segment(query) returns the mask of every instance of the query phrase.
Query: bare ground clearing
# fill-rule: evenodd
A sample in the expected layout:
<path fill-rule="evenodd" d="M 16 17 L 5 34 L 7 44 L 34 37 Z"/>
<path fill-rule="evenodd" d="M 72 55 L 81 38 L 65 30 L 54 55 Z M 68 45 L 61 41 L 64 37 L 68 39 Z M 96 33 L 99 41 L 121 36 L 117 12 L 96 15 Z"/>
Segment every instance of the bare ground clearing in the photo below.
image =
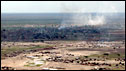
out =
<path fill-rule="evenodd" d="M 96 68 L 102 68 L 109 67 L 107 66 L 109 65 L 113 65 L 111 66 L 113 67 L 109 66 L 110 68 L 111 69 L 112 69 L 116 67 L 116 65 L 117 63 L 119 68 L 122 67 L 121 69 L 123 70 L 124 68 L 121 66 L 125 66 L 125 59 L 119 59 L 117 59 L 121 57 L 122 58 L 125 56 L 125 48 L 124 44 L 120 43 L 116 42 L 116 43 L 110 42 L 108 43 L 104 42 L 100 43 L 102 46 L 98 45 L 100 44 L 95 42 L 77 41 L 46 41 L 44 42 L 33 42 L 35 43 L 29 42 L 2 42 L 1 45 L 2 46 L 1 51 L 5 52 L 5 51 L 14 47 L 19 48 L 23 48 L 26 50 L 28 50 L 24 48 L 32 48 L 32 50 L 28 52 L 27 51 L 25 52 L 22 51 L 21 53 L 16 56 L 10 57 L 6 57 L 6 58 L 1 60 L 1 67 L 2 67 L 6 66 L 15 68 L 17 70 L 34 70 L 51 69 L 68 70 L 90 70 Z M 108 57 L 100 54 L 106 53 L 104 52 L 113 53 L 117 52 L 116 53 L 120 54 L 120 53 L 124 55 L 117 55 L 116 58 L 112 56 L 108 56 L 114 58 L 111 60 L 103 58 L 102 57 L 102 56 L 106 57 Z M 98 57 L 96 56 L 95 55 L 99 55 L 99 57 L 101 57 L 101 60 L 98 60 Z M 33 47 L 36 46 L 40 46 L 39 48 L 35 49 Z M 121 47 L 120 48 L 116 47 L 117 43 Z M 93 57 L 95 57 L 95 59 L 89 58 L 93 56 L 90 55 L 94 55 Z M 48 46 L 42 49 L 43 46 Z M 115 45 L 116 48 L 113 47 L 111 47 Z M 91 56 L 89 57 L 83 57 L 85 56 Z M 56 49 L 51 49 L 52 47 Z M 78 58 L 81 56 L 83 58 Z M 107 44 L 108 46 L 107 48 L 106 46 Z M 105 45 L 104 47 L 103 44 Z M 115 55 L 117 54 L 113 54 Z M 72 63 L 71 61 L 72 59 Z M 48 60 L 49 59 L 51 60 Z M 83 61 L 85 62 L 82 62 Z"/>

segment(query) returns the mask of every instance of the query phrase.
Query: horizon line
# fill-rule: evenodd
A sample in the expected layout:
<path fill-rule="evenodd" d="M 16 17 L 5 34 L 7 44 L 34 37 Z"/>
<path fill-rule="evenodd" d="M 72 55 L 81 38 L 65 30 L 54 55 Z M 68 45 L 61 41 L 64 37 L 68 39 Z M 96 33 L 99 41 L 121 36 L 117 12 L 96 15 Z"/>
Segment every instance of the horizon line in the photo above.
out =
<path fill-rule="evenodd" d="M 124 12 L 83 12 L 86 13 L 126 13 Z M 37 12 L 40 13 L 79 13 L 77 12 Z M 36 12 L 10 12 L 10 13 L 14 14 L 12 13 L 38 13 Z M 9 12 L 8 12 L 6 12 L 6 14 L 8 13 L 9 15 Z M 4 13 L 0 13 L 2 14 L 5 14 L 5 12 Z"/>

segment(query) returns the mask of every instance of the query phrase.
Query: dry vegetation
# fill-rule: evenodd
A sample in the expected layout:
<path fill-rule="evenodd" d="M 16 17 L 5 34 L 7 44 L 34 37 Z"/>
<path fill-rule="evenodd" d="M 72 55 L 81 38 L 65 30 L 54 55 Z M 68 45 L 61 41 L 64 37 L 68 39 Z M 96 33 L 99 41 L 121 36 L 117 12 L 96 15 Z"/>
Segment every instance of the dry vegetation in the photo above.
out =
<path fill-rule="evenodd" d="M 121 41 L 107 42 L 98 42 L 94 41 L 90 42 L 84 41 L 46 41 L 44 42 L 2 42 L 1 45 L 1 59 L 2 57 L 1 64 L 1 69 L 6 70 L 45 70 L 125 70 L 125 42 Z"/>

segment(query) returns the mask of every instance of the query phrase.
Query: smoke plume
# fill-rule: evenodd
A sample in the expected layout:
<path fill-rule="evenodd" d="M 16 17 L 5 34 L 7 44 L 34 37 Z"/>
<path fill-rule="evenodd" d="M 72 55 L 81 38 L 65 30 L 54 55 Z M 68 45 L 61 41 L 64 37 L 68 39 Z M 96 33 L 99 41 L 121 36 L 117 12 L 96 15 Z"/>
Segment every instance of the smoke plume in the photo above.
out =
<path fill-rule="evenodd" d="M 98 15 L 96 12 L 96 15 L 92 15 L 91 13 L 85 13 L 85 10 L 82 8 L 80 8 L 77 6 L 73 8 L 72 6 L 68 6 L 64 4 L 62 4 L 61 7 L 61 11 L 68 13 L 71 13 L 73 15 L 71 16 L 67 19 L 66 19 L 64 15 L 63 20 L 61 23 L 60 27 L 57 29 L 62 29 L 68 27 L 73 27 L 78 26 L 76 27 L 83 26 L 87 26 L 85 25 L 92 26 L 97 26 L 105 24 L 105 19 L 104 15 L 100 14 L 102 15 Z"/>

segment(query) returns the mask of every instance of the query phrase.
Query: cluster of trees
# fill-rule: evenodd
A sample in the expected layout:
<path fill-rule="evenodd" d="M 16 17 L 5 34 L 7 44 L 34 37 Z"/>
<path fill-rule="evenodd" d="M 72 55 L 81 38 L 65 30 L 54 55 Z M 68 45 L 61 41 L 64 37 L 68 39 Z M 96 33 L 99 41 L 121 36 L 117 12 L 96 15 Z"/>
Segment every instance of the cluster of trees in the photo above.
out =
<path fill-rule="evenodd" d="M 33 42 L 32 41 L 40 39 L 41 40 L 101 40 L 101 37 L 103 37 L 103 34 L 105 38 L 108 38 L 108 35 L 106 35 L 106 31 L 108 30 L 104 29 L 92 28 L 76 27 L 72 27 L 61 29 L 60 30 L 57 28 L 45 27 L 41 27 L 43 28 L 28 28 L 12 29 L 8 29 L 10 30 L 3 28 L 5 29 L 1 29 L 1 41 L 16 41 L 14 42 L 21 41 L 29 41 Z"/>

